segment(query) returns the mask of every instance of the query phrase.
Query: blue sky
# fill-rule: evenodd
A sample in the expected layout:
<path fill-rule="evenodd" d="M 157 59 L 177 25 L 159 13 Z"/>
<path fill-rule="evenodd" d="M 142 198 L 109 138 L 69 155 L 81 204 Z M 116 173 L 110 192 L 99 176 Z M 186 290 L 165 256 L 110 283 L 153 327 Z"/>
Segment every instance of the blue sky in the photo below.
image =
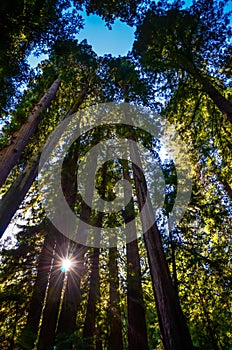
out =
<path fill-rule="evenodd" d="M 93 49 L 98 55 L 102 55 L 111 53 L 114 57 L 119 55 L 123 56 L 127 54 L 129 50 L 131 50 L 133 45 L 135 28 L 132 28 L 118 20 L 112 25 L 112 30 L 109 30 L 106 26 L 104 21 L 97 15 L 93 15 L 87 16 L 85 12 L 83 18 L 84 16 L 85 24 L 84 29 L 82 29 L 77 37 L 80 41 L 87 38 L 88 44 L 92 45 Z"/>

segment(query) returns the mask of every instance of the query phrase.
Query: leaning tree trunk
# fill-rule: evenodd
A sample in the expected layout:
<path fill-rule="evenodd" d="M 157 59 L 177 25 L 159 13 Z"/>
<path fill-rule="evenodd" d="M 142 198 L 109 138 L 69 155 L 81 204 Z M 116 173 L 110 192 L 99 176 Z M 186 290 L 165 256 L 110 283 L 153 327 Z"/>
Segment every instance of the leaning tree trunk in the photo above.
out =
<path fill-rule="evenodd" d="M 0 187 L 2 186 L 10 172 L 19 160 L 21 155 L 21 154 L 27 145 L 29 140 L 34 134 L 42 118 L 41 113 L 43 109 L 48 108 L 52 100 L 55 96 L 57 91 L 60 84 L 60 79 L 56 79 L 29 115 L 27 121 L 22 125 L 18 131 L 14 133 L 11 140 L 11 144 L 0 151 Z"/>
<path fill-rule="evenodd" d="M 128 350 L 148 350 L 147 329 L 146 325 L 145 312 L 143 297 L 142 287 L 141 282 L 141 272 L 140 261 L 136 231 L 136 226 L 134 220 L 134 202 L 132 196 L 132 192 L 130 188 L 127 194 L 125 189 L 125 198 L 131 198 L 130 206 L 127 205 L 127 210 L 126 210 L 124 219 L 126 224 L 130 222 L 130 226 L 126 226 L 126 232 L 128 237 L 130 237 L 130 241 L 126 246 L 127 264 L 127 299 L 128 321 Z M 130 182 L 131 182 L 128 167 L 125 165 L 124 169 L 123 167 L 124 178 Z M 134 236 L 133 242 L 131 240 Z"/>
<path fill-rule="evenodd" d="M 38 156 L 37 154 L 32 156 L 23 172 L 18 176 L 8 191 L 0 201 L 0 238 L 1 238 L 6 229 L 17 210 L 24 199 L 27 193 L 32 185 L 38 174 L 38 168 L 40 157 L 40 153 Z M 66 115 L 65 118 L 76 112 L 79 108 L 83 102 L 87 94 L 88 90 L 89 89 L 85 88 L 78 97 L 76 101 Z"/>
<path fill-rule="evenodd" d="M 152 226 L 144 234 L 144 239 L 148 257 L 152 280 L 154 293 L 156 301 L 157 309 L 162 340 L 165 350 L 189 350 L 193 349 L 191 339 L 185 319 L 180 306 L 178 296 L 172 282 L 170 273 L 163 249 L 159 230 L 154 219 L 150 198 L 147 189 L 144 177 L 138 167 L 133 164 L 133 170 L 137 199 L 140 212 L 141 211 L 145 202 L 148 201 L 148 209 L 146 213 L 146 218 L 142 217 L 142 225 L 144 225 L 144 220 L 154 222 Z M 130 144 L 131 159 L 136 159 L 138 162 L 140 158 L 139 155 L 138 150 L 135 146 Z"/>
<path fill-rule="evenodd" d="M 21 204 L 34 181 L 38 173 L 39 155 L 34 160 L 34 156 L 25 169 L 16 179 L 8 191 L 5 195 L 0 202 L 0 238 L 3 235 L 11 220 Z"/>

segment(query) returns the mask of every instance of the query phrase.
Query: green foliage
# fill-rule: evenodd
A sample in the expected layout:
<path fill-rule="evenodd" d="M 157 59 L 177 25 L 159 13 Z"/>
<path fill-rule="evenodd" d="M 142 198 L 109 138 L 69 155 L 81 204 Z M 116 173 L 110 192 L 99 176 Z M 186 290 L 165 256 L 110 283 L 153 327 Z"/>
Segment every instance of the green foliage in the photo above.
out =
<path fill-rule="evenodd" d="M 177 191 L 177 176 L 174 164 L 170 161 L 161 162 L 158 155 L 159 143 L 151 138 L 147 132 L 122 125 L 94 129 L 82 136 L 71 149 L 67 157 L 77 151 L 78 163 L 82 161 L 89 149 L 101 141 L 115 137 L 132 138 L 152 152 L 162 167 L 166 188 L 164 210 L 158 223 L 162 236 L 163 245 L 173 280 L 177 277 L 177 284 L 181 306 L 187 320 L 195 348 L 205 350 L 230 349 L 232 344 L 231 319 L 231 284 L 230 277 L 231 231 L 231 199 L 224 185 L 224 180 L 232 187 L 231 160 L 231 127 L 191 74 L 196 67 L 204 76 L 210 76 L 210 80 L 229 100 L 231 93 L 228 87 L 230 67 L 229 55 L 232 46 L 228 41 L 231 34 L 227 15 L 223 15 L 225 0 L 217 7 L 217 1 L 198 0 L 188 9 L 183 9 L 181 0 L 169 5 L 167 1 L 152 2 L 149 10 L 139 13 L 142 6 L 141 1 L 97 2 L 75 1 L 76 7 L 87 5 L 87 12 L 100 14 L 110 23 L 119 16 L 129 23 L 140 20 L 134 50 L 146 71 L 146 75 L 133 56 L 114 58 L 110 56 L 98 57 L 86 41 L 78 43 L 73 39 L 74 27 L 69 14 L 56 17 L 68 9 L 68 2 L 16 2 L 13 9 L 5 2 L 1 2 L 3 21 L 0 26 L 9 25 L 9 32 L 3 31 L 8 48 L 2 43 L 0 48 L 9 56 L 18 58 L 13 63 L 0 60 L 4 77 L 3 100 L 12 84 L 12 78 L 22 75 L 25 58 L 37 44 L 37 53 L 44 49 L 44 44 L 52 48 L 49 59 L 41 63 L 39 75 L 32 77 L 25 92 L 13 110 L 5 114 L 0 147 L 7 145 L 15 131 L 26 121 L 28 114 L 47 88 L 58 75 L 61 79 L 61 87 L 55 99 L 44 114 L 44 118 L 35 135 L 30 141 L 17 167 L 12 173 L 2 193 L 6 192 L 8 187 L 29 162 L 30 157 L 42 149 L 48 137 L 64 117 L 91 104 L 113 101 L 127 101 L 151 107 L 155 105 L 154 91 L 158 89 L 158 95 L 162 96 L 162 87 L 170 87 L 167 91 L 168 100 L 162 113 L 176 128 L 188 147 L 195 171 L 191 201 L 182 222 L 170 235 L 167 226 L 167 216 L 173 208 Z M 37 272 L 37 264 L 43 241 L 41 230 L 29 226 L 17 235 L 16 247 L 3 247 L 1 253 L 0 286 L 0 342 L 3 349 L 30 349 L 25 339 L 34 340 L 35 336 L 25 329 L 25 338 L 19 336 L 25 327 L 29 304 Z M 140 265 L 142 270 L 141 279 L 145 306 L 149 346 L 151 350 L 163 349 L 151 278 L 148 266 L 146 249 L 141 238 L 139 243 Z M 109 292 L 110 282 L 109 269 L 109 251 L 101 248 L 99 261 L 100 281 L 100 295 L 97 305 L 96 333 L 93 337 L 95 345 L 100 340 L 103 349 L 108 349 L 110 304 Z M 82 337 L 90 285 L 90 263 L 93 252 L 90 248 L 85 254 L 81 290 L 82 300 L 77 312 L 76 329 L 72 334 L 58 334 L 56 341 L 56 349 L 64 349 L 72 343 L 74 349 L 87 349 L 86 340 Z M 101 197 L 109 201 L 115 198 L 117 181 L 123 178 L 123 166 L 132 171 L 131 163 L 119 159 L 106 161 L 96 172 L 95 186 Z M 127 271 L 125 247 L 121 247 L 117 259 L 119 283 L 118 294 L 122 325 L 124 348 L 128 348 L 127 331 Z M 29 224 L 41 223 L 45 218 L 35 181 L 27 198 L 22 204 L 18 217 L 24 220 L 30 212 Z M 106 227 L 122 224 L 126 213 L 121 212 L 102 218 Z M 83 205 L 81 195 L 77 194 L 75 212 L 80 215 Z M 135 197 L 135 210 L 127 215 L 133 217 L 139 212 Z M 98 214 L 93 209 L 90 220 L 96 222 Z M 133 198 L 135 196 L 135 186 L 131 178 Z M 74 14 L 79 28 L 81 20 Z M 68 28 L 65 35 L 61 33 L 64 28 Z M 131 211 L 131 204 L 125 210 Z M 62 18 L 64 22 L 58 30 Z"/>
<path fill-rule="evenodd" d="M 196 71 L 200 72 L 205 76 L 216 77 L 222 81 L 218 83 L 218 87 L 228 83 L 224 68 L 231 56 L 231 28 L 229 25 L 229 13 L 225 14 L 224 10 L 228 1 L 221 1 L 219 7 L 217 1 L 212 0 L 210 1 L 203 0 L 199 1 L 194 1 L 192 5 L 188 8 L 183 9 L 180 1 L 169 4 L 165 1 L 151 4 L 151 8 L 146 13 L 143 20 L 137 28 L 136 35 L 136 40 L 133 47 L 133 52 L 147 72 L 151 72 L 156 75 L 156 80 L 171 90 L 176 86 L 178 82 L 186 73 L 191 75 L 196 78 Z"/>
<path fill-rule="evenodd" d="M 0 54 L 0 81 L 1 85 L 0 102 L 1 109 L 9 105 L 10 99 L 19 86 L 23 82 L 27 82 L 30 76 L 30 70 L 27 62 L 27 58 L 32 51 L 38 55 L 43 51 L 48 51 L 54 44 L 57 39 L 64 39 L 73 38 L 74 36 L 82 26 L 82 21 L 80 16 L 74 8 L 72 12 L 67 12 L 71 5 L 70 1 L 63 0 L 41 1 L 17 1 L 12 6 L 11 2 L 3 0 L 0 6 L 0 29 L 1 35 Z"/>

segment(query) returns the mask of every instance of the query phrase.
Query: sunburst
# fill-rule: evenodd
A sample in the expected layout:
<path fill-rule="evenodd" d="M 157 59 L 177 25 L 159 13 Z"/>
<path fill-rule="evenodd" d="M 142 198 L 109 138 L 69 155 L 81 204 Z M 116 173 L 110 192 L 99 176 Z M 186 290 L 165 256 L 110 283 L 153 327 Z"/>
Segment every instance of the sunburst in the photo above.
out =
<path fill-rule="evenodd" d="M 70 259 L 66 258 L 67 259 L 63 259 L 62 262 L 61 271 L 63 272 L 67 272 L 71 269 L 72 265 L 72 261 Z"/>

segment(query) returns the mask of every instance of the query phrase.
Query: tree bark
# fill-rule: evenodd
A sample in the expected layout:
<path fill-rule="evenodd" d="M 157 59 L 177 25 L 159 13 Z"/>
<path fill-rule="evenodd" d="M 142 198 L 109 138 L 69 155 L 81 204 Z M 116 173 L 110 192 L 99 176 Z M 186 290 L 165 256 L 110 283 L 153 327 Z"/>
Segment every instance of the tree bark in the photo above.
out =
<path fill-rule="evenodd" d="M 142 292 L 140 263 L 139 259 L 138 244 L 137 240 L 136 240 L 127 244 L 127 292 L 128 314 L 128 350 L 148 350 L 147 330 L 146 326 L 145 311 Z"/>
<path fill-rule="evenodd" d="M 201 85 L 203 89 L 212 100 L 218 108 L 226 117 L 231 124 L 232 122 L 232 104 L 215 88 L 208 77 L 203 76 L 201 72 L 199 72 L 196 68 L 192 66 L 188 66 L 187 68 L 186 66 L 186 71 L 190 73 L 191 75 L 197 79 L 197 80 Z"/>
<path fill-rule="evenodd" d="M 109 319 L 110 325 L 109 346 L 109 350 L 123 350 L 122 329 L 121 312 L 120 307 L 119 284 L 118 271 L 117 260 L 118 252 L 116 247 L 110 247 L 109 250 L 109 267 L 110 289 L 110 300 Z"/>
<path fill-rule="evenodd" d="M 175 288 L 177 294 L 179 299 L 179 290 L 178 283 L 177 272 L 176 259 L 175 248 L 175 244 L 173 239 L 173 235 L 169 224 L 169 214 L 167 214 L 169 236 L 171 252 L 172 266 L 172 276 L 173 284 Z"/>
<path fill-rule="evenodd" d="M 12 137 L 11 144 L 0 151 L 0 187 L 2 186 L 8 176 L 10 172 L 19 160 L 22 152 L 27 145 L 29 140 L 34 134 L 41 119 L 41 111 L 49 106 L 52 100 L 55 96 L 57 91 L 60 84 L 60 80 L 56 79 L 29 115 L 27 121 L 22 125 L 18 131 L 14 133 Z"/>
<path fill-rule="evenodd" d="M 34 343 L 37 337 L 41 315 L 45 297 L 52 260 L 54 252 L 54 245 L 55 243 L 50 234 L 48 233 L 45 238 L 42 250 L 40 255 L 38 267 L 38 271 L 37 276 L 29 309 L 27 320 L 27 324 L 23 333 L 21 337 L 22 343 L 27 345 L 26 349 L 30 348 L 33 349 Z"/>
<path fill-rule="evenodd" d="M 127 264 L 127 300 L 128 322 L 128 350 L 147 350 L 149 349 L 147 337 L 147 331 L 145 315 L 145 310 L 144 305 L 142 288 L 141 281 L 141 271 L 138 244 L 136 233 L 136 228 L 134 220 L 133 222 L 134 214 L 134 204 L 132 196 L 132 191 L 130 190 L 130 194 L 125 193 L 125 198 L 131 198 L 131 202 L 130 211 L 125 213 L 125 224 L 131 222 L 130 226 L 126 226 L 127 235 L 131 239 L 134 235 L 134 240 L 129 242 L 126 246 Z M 125 180 L 131 181 L 129 174 L 128 168 L 124 167 L 123 170 Z"/>
<path fill-rule="evenodd" d="M 85 340 L 87 350 L 88 349 L 93 349 L 94 347 L 94 337 L 96 334 L 96 328 L 97 306 L 97 302 L 99 299 L 99 284 L 100 280 L 99 271 L 99 248 L 94 248 L 92 258 L 90 280 L 89 290 L 88 301 L 85 320 L 83 331 L 83 337 Z"/>
<path fill-rule="evenodd" d="M 224 188 L 226 191 L 231 200 L 232 200 L 232 189 L 227 181 L 225 180 L 220 179 L 221 182 L 224 187 Z"/>
<path fill-rule="evenodd" d="M 84 254 L 87 249 L 79 244 L 70 241 L 70 245 L 68 255 L 72 262 L 71 270 L 67 272 L 67 281 L 65 289 L 59 321 L 57 331 L 57 335 L 64 335 L 67 337 L 73 335 L 76 325 L 76 318 L 78 307 L 81 301 L 81 293 L 80 286 L 81 278 L 83 271 L 83 264 Z M 66 342 L 65 349 L 72 349 L 73 339 L 69 338 L 71 340 Z"/>
<path fill-rule="evenodd" d="M 148 257 L 152 280 L 154 293 L 156 301 L 157 309 L 162 340 L 165 350 L 189 350 L 193 349 L 192 343 L 185 319 L 180 306 L 177 294 L 172 282 L 170 273 L 163 249 L 159 230 L 155 222 L 152 210 L 152 206 L 150 201 L 149 194 L 146 187 L 145 178 L 141 174 L 137 166 L 133 165 L 133 171 L 136 191 L 139 210 L 141 211 L 146 200 L 148 201 L 148 208 L 145 216 L 142 217 L 142 224 L 144 228 L 145 221 L 153 222 L 152 226 L 144 233 L 144 239 Z M 131 159 L 140 160 L 139 154 L 137 148 L 130 144 Z"/>
<path fill-rule="evenodd" d="M 222 113 L 226 116 L 230 123 L 232 123 L 232 104 L 215 88 L 207 78 L 201 77 L 199 75 L 198 80 L 201 84 L 203 88 L 215 104 Z"/>
<path fill-rule="evenodd" d="M 96 328 L 97 308 L 97 302 L 99 301 L 100 291 L 100 281 L 99 260 L 100 250 L 98 247 L 100 243 L 100 234 L 103 216 L 102 215 L 103 209 L 104 209 L 102 205 L 98 206 L 99 213 L 97 219 L 98 229 L 95 233 L 94 239 L 95 245 L 91 259 L 91 266 L 90 281 L 88 299 L 85 321 L 83 331 L 83 338 L 85 339 L 86 349 L 93 349 L 96 343 L 96 349 L 102 348 L 102 343 L 99 329 Z M 105 163 L 103 167 L 101 190 L 103 196 L 105 194 L 107 181 L 107 168 Z M 96 153 L 91 159 L 91 162 L 95 168 L 91 167 L 92 171 L 96 171 L 97 159 Z M 89 194 L 93 197 L 93 191 Z"/>
<path fill-rule="evenodd" d="M 68 337 L 72 335 L 75 331 L 77 311 L 81 301 L 81 294 L 80 285 L 84 267 L 84 255 L 87 249 L 85 246 L 72 242 L 70 251 L 69 251 L 68 255 L 72 260 L 72 267 L 67 274 L 67 282 L 64 294 L 64 297 L 57 330 L 57 336 L 62 334 Z M 67 201 L 75 204 L 76 194 L 76 169 L 74 165 L 77 160 L 78 151 L 74 150 L 76 154 L 74 152 L 73 157 L 69 157 L 63 167 L 66 180 L 63 184 L 63 188 L 67 187 L 67 180 L 69 181 L 69 197 L 66 196 Z M 77 235 L 82 226 L 82 221 L 88 222 L 91 214 L 91 208 L 83 201 L 80 217 L 81 221 L 78 230 Z M 70 342 L 65 343 L 66 349 L 72 349 L 72 340 L 70 337 Z M 96 169 L 96 157 L 91 159 L 91 164 L 94 164 L 90 171 L 94 171 L 94 165 Z M 87 189 L 88 191 L 89 198 L 93 198 L 93 188 Z M 93 309 L 87 313 L 87 316 L 91 317 Z M 89 172 L 86 177 L 92 177 Z M 69 177 L 67 178 L 67 172 L 69 173 Z M 73 187 L 75 187 L 75 192 L 73 192 Z"/>
<path fill-rule="evenodd" d="M 39 155 L 36 159 L 33 158 L 25 169 L 16 179 L 8 191 L 5 195 L 0 202 L 0 236 L 1 238 L 6 229 L 17 210 L 24 199 L 27 193 L 34 181 L 38 173 Z"/>
<path fill-rule="evenodd" d="M 56 329 L 59 312 L 61 296 L 64 282 L 64 278 L 65 274 L 61 271 L 62 261 L 62 257 L 64 257 L 69 243 L 67 238 L 62 235 L 57 231 L 55 235 L 55 255 L 50 275 L 48 288 L 46 301 L 42 316 L 42 322 L 39 337 L 38 346 L 38 350 L 50 350 L 54 344 L 55 340 Z"/>

